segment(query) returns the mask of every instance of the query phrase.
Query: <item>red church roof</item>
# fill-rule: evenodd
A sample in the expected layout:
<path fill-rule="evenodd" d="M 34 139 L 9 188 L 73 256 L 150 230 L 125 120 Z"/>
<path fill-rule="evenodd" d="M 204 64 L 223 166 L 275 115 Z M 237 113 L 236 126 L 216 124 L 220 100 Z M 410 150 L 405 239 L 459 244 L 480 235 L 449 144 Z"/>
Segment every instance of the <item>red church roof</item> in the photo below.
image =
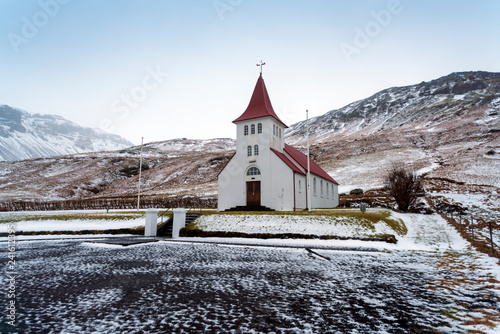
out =
<path fill-rule="evenodd" d="M 249 104 L 247 108 L 244 113 L 232 122 L 235 123 L 241 121 L 263 117 L 270 116 L 274 118 L 278 121 L 287 129 L 287 127 L 279 118 L 274 111 L 263 79 L 261 74 L 258 79 L 255 87 Z"/>
<path fill-rule="evenodd" d="M 289 145 L 285 144 L 284 151 L 294 160 L 305 170 L 307 171 L 307 156 Z M 310 169 L 311 173 L 321 177 L 334 183 L 338 185 L 338 183 L 325 171 L 310 158 L 309 157 L 310 163 Z M 275 152 L 286 164 L 290 166 L 288 162 L 283 159 L 281 155 Z M 295 170 L 294 168 L 291 169 Z"/>

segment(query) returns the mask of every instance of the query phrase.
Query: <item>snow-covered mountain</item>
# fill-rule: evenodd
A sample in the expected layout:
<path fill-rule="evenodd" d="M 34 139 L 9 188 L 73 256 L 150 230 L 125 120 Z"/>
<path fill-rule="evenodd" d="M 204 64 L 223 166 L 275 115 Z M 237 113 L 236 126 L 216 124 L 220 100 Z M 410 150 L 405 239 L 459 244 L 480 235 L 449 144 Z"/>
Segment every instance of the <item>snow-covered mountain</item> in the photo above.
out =
<path fill-rule="evenodd" d="M 117 135 L 109 134 L 98 130 L 82 127 L 60 116 L 52 115 L 31 114 L 25 111 L 5 105 L 0 105 L 0 161 L 11 161 L 78 153 L 121 149 L 134 144 Z"/>
<path fill-rule="evenodd" d="M 340 109 L 330 111 L 323 115 L 310 119 L 309 124 L 310 137 L 319 142 L 333 136 L 370 135 L 386 130 L 395 129 L 409 129 L 424 128 L 428 130 L 443 123 L 450 122 L 466 118 L 471 114 L 480 111 L 481 120 L 477 119 L 485 129 L 500 129 L 499 123 L 500 103 L 500 73 L 482 72 L 461 72 L 451 74 L 432 81 L 404 87 L 395 87 L 383 90 L 365 99 L 354 102 Z M 303 142 L 305 135 L 305 120 L 292 125 L 286 132 L 288 141 L 294 143 Z"/>
<path fill-rule="evenodd" d="M 496 192 L 500 184 L 500 73 L 482 72 L 461 72 L 451 74 L 431 81 L 403 87 L 395 87 L 383 90 L 369 97 L 310 120 L 309 126 L 312 156 L 341 184 L 340 188 L 342 192 L 357 187 L 369 189 L 383 186 L 384 173 L 393 162 L 403 162 L 426 174 L 428 179 L 448 179 L 466 185 L 486 185 L 491 187 L 487 191 Z M 305 121 L 292 125 L 286 132 L 287 142 L 298 146 L 305 145 Z"/>

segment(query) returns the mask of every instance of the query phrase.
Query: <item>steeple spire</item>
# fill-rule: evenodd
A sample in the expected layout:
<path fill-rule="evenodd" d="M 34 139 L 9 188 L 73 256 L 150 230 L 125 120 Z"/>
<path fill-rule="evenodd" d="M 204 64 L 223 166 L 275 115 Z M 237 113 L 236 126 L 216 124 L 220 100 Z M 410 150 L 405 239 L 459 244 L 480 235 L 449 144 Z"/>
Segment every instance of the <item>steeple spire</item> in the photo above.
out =
<path fill-rule="evenodd" d="M 286 129 L 288 126 L 281 121 L 274 111 L 263 79 L 262 74 L 260 74 L 256 84 L 251 98 L 248 106 L 241 116 L 234 120 L 233 123 L 245 120 L 253 119 L 261 117 L 271 116 L 283 125 Z"/>

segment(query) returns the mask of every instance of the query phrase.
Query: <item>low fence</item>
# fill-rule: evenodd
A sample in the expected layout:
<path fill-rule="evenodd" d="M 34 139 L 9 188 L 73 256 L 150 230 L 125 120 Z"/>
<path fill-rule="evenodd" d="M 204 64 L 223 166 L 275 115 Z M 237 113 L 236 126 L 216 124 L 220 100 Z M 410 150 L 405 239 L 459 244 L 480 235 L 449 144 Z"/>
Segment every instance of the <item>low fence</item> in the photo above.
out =
<path fill-rule="evenodd" d="M 428 202 L 434 209 L 438 213 L 446 220 L 457 229 L 461 236 L 472 244 L 477 250 L 494 257 L 500 258 L 500 248 L 499 244 L 500 238 L 499 234 L 500 230 L 500 225 L 498 222 L 480 217 L 476 217 L 473 211 L 468 208 L 454 204 L 450 204 L 443 202 L 436 202 L 430 197 L 425 197 Z"/>
<path fill-rule="evenodd" d="M 96 198 L 52 201 L 42 200 L 9 201 L 0 203 L 0 211 L 38 211 L 61 210 L 73 210 L 128 209 L 132 210 L 137 208 L 137 197 L 122 197 L 118 198 Z M 140 204 L 141 209 L 153 208 L 178 207 L 194 207 L 215 208 L 217 205 L 217 198 L 211 197 L 197 197 L 193 196 L 171 197 L 150 196 L 146 197 L 141 197 Z"/>

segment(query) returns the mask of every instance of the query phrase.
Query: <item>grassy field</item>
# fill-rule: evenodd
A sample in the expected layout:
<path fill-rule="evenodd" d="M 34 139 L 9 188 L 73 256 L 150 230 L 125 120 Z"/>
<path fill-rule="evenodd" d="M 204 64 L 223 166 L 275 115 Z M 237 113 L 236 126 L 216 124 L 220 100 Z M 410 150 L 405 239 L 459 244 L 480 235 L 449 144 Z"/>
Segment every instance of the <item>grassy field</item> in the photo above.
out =
<path fill-rule="evenodd" d="M 378 240 L 396 242 L 395 235 L 404 236 L 408 232 L 403 220 L 392 216 L 390 210 L 382 209 L 370 209 L 363 213 L 358 209 L 344 209 L 315 210 L 311 212 L 304 211 L 290 212 L 218 212 L 208 213 L 189 225 L 181 232 L 183 236 L 200 237 L 239 237 L 262 238 L 313 238 Z"/>
<path fill-rule="evenodd" d="M 56 212 L 58 211 L 50 211 L 48 212 L 7 212 L 0 215 L 0 223 L 10 223 L 24 221 L 54 220 L 59 221 L 84 220 L 128 220 L 140 218 L 145 216 L 144 211 L 131 211 L 107 212 L 109 213 L 90 211 L 89 212 L 79 211 L 74 212 L 68 211 Z"/>

